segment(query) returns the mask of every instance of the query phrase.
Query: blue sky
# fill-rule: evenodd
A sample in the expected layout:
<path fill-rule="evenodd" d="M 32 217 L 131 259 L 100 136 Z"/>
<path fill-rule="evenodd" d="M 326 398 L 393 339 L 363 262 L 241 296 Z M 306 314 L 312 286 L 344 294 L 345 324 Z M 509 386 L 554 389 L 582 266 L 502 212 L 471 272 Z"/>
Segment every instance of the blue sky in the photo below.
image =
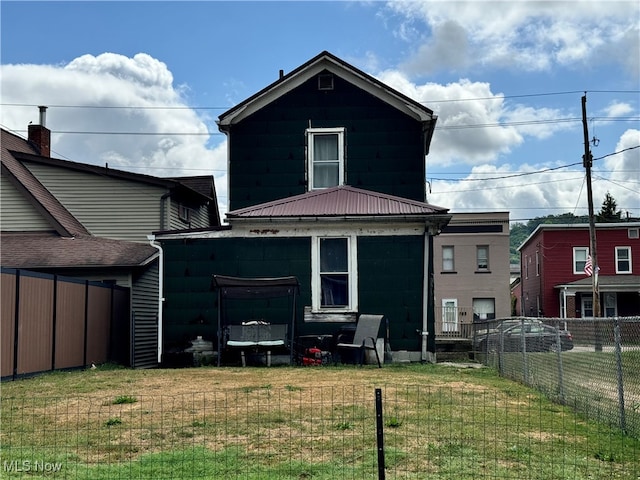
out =
<path fill-rule="evenodd" d="M 215 175 L 221 210 L 226 211 L 226 138 L 218 132 L 215 121 L 222 112 L 276 80 L 280 69 L 289 72 L 322 51 L 328 51 L 433 109 L 439 118 L 427 164 L 428 202 L 457 211 L 510 211 L 510 219 L 525 221 L 536 216 L 565 213 L 585 214 L 587 205 L 582 158 L 584 148 L 580 101 L 586 90 L 589 134 L 600 142 L 592 146 L 594 203 L 597 211 L 607 191 L 613 195 L 622 211 L 640 217 L 640 5 L 639 1 L 608 2 L 578 1 L 559 2 L 541 1 L 303 2 L 208 2 L 61 2 L 1 1 L 1 126 L 24 136 L 28 122 L 38 120 L 38 105 L 46 105 L 54 156 L 158 176 Z"/>

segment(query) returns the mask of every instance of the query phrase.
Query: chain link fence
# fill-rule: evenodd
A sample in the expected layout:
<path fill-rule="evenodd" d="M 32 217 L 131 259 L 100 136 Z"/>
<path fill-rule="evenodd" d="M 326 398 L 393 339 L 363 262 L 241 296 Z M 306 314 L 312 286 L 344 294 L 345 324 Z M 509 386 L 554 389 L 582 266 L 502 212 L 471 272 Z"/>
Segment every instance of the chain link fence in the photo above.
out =
<path fill-rule="evenodd" d="M 466 380 L 444 385 L 388 385 L 376 389 L 370 384 L 333 386 L 321 385 L 322 369 L 318 368 L 318 387 L 272 387 L 267 385 L 179 395 L 148 395 L 138 396 L 1 397 L 0 478 L 129 479 L 291 479 L 409 479 L 432 480 L 511 479 L 515 480 L 588 479 L 637 480 L 640 473 L 640 441 L 604 424 L 592 422 L 524 386 L 498 377 L 482 386 Z M 530 360 L 527 374 L 534 378 L 540 377 L 541 366 Z M 590 398 L 575 395 L 572 401 L 582 405 Z M 570 386 L 565 385 L 567 399 Z"/>
<path fill-rule="evenodd" d="M 519 317 L 478 323 L 474 323 L 473 344 L 475 358 L 485 364 L 494 367 L 503 376 L 536 388 L 558 403 L 570 405 L 589 418 L 618 428 L 632 436 L 640 437 L 640 317 L 609 318 L 565 319 Z"/>

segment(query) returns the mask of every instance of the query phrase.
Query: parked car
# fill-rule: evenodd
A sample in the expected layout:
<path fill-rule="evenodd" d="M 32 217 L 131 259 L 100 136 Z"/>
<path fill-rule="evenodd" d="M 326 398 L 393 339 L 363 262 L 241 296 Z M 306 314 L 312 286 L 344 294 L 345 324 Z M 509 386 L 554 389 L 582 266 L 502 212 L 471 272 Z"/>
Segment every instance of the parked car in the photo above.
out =
<path fill-rule="evenodd" d="M 507 352 L 518 352 L 523 350 L 523 341 L 526 352 L 565 351 L 573 349 L 573 341 L 571 333 L 567 330 L 559 329 L 535 320 L 515 323 L 511 325 L 498 325 L 497 327 L 476 335 L 476 351 L 493 353 L 502 351 Z M 558 344 L 558 336 L 560 341 Z"/>

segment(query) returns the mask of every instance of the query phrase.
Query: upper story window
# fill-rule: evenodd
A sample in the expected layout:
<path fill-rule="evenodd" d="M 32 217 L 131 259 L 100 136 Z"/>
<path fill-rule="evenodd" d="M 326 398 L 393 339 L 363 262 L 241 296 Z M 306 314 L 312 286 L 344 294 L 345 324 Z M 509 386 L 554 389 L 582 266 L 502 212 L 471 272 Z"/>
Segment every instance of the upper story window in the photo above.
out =
<path fill-rule="evenodd" d="M 584 271 L 589 250 L 589 247 L 573 247 L 573 274 L 584 274 Z"/>
<path fill-rule="evenodd" d="M 181 204 L 179 206 L 179 218 L 184 222 L 190 222 L 191 220 L 191 209 Z"/>
<path fill-rule="evenodd" d="M 349 311 L 357 308 L 357 283 L 355 266 L 355 237 L 315 237 L 313 241 L 312 254 L 313 273 L 312 278 L 312 303 L 315 310 Z"/>
<path fill-rule="evenodd" d="M 344 184 L 344 178 L 345 128 L 310 128 L 306 130 L 308 138 L 308 155 L 309 190 L 327 188 Z"/>
<path fill-rule="evenodd" d="M 489 271 L 489 246 L 477 246 L 477 271 Z"/>
<path fill-rule="evenodd" d="M 631 247 L 615 247 L 616 274 L 623 274 L 632 273 L 631 262 Z"/>
<path fill-rule="evenodd" d="M 442 246 L 442 268 L 443 272 L 455 272 L 454 253 L 454 246 Z"/>
<path fill-rule="evenodd" d="M 540 276 L 541 272 L 540 257 L 539 251 L 536 251 L 536 276 Z"/>

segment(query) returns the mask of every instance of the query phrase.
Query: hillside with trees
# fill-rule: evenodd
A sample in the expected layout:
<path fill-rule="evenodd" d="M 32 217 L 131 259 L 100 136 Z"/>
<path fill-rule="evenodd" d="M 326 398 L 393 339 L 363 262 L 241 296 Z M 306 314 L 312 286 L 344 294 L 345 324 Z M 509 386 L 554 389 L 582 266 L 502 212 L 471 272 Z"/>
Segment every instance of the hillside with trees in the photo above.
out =
<path fill-rule="evenodd" d="M 550 215 L 533 218 L 526 223 L 514 223 L 510 228 L 510 259 L 511 263 L 519 263 L 520 259 L 517 249 L 540 224 L 564 224 L 589 223 L 588 215 L 576 216 L 571 213 L 565 213 L 557 215 Z M 595 214 L 595 221 L 599 223 L 608 223 L 626 221 L 639 221 L 640 219 L 627 217 L 623 219 L 621 211 L 617 209 L 617 201 L 607 192 L 603 201 L 600 211 Z"/>

